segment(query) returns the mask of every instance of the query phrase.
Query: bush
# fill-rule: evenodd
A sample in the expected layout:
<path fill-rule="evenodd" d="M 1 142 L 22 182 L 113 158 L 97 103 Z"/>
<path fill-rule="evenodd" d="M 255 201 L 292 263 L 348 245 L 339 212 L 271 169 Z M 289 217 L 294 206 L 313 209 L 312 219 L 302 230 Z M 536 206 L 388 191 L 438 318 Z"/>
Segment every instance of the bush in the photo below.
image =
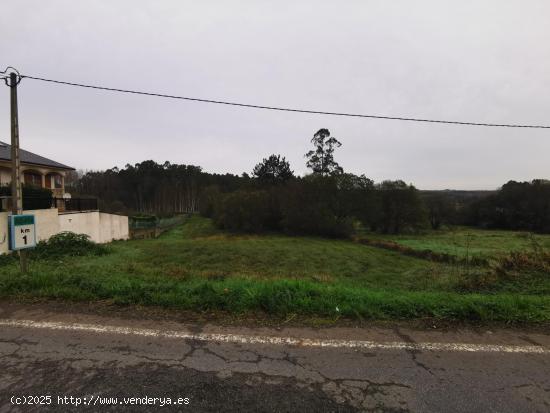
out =
<path fill-rule="evenodd" d="M 289 183 L 281 193 L 280 198 L 282 221 L 283 230 L 290 233 L 319 235 L 333 237 L 349 237 L 353 232 L 353 219 L 348 213 L 347 208 L 339 197 L 339 192 L 336 179 L 330 177 L 310 176 L 305 179 Z"/>
<path fill-rule="evenodd" d="M 214 213 L 214 219 L 217 225 L 225 229 L 232 231 L 259 232 L 269 229 L 276 229 L 278 222 L 276 208 L 273 207 L 273 201 L 269 191 L 247 191 L 241 190 L 224 195 L 216 206 Z"/>
<path fill-rule="evenodd" d="M 54 259 L 65 256 L 105 255 L 108 251 L 108 250 L 105 246 L 97 244 L 90 240 L 88 235 L 84 234 L 77 234 L 69 231 L 65 231 L 52 236 L 46 241 L 40 241 L 35 248 L 31 250 L 31 256 L 40 259 Z"/>

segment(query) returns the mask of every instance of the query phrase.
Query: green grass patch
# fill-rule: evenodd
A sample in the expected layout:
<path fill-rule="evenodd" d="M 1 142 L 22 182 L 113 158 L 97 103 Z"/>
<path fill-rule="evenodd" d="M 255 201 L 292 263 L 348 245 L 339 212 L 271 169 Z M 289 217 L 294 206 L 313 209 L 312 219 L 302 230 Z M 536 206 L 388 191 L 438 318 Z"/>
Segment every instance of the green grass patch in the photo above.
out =
<path fill-rule="evenodd" d="M 550 235 L 532 234 L 526 232 L 497 230 L 488 230 L 466 227 L 453 227 L 448 229 L 435 231 L 427 231 L 423 233 L 398 235 L 361 232 L 359 237 L 377 240 L 388 240 L 418 250 L 429 250 L 440 253 L 453 255 L 459 258 L 476 257 L 490 259 L 501 257 L 513 251 L 521 251 L 533 249 L 533 241 L 545 249 L 550 249 Z"/>
<path fill-rule="evenodd" d="M 239 313 L 262 311 L 277 316 L 293 314 L 332 318 L 342 317 L 366 319 L 411 319 L 427 317 L 449 320 L 524 322 L 550 322 L 550 278 L 537 272 L 493 279 L 485 278 L 480 269 L 464 269 L 457 266 L 406 256 L 399 253 L 349 241 L 307 237 L 290 237 L 278 234 L 256 235 L 236 235 L 217 230 L 208 219 L 194 217 L 156 239 L 113 242 L 108 248 L 110 253 L 101 255 L 63 256 L 31 260 L 29 274 L 20 275 L 16 260 L 5 259 L 0 262 L 0 295 L 86 301 L 109 300 L 118 304 L 151 305 L 198 311 L 218 310 Z"/>

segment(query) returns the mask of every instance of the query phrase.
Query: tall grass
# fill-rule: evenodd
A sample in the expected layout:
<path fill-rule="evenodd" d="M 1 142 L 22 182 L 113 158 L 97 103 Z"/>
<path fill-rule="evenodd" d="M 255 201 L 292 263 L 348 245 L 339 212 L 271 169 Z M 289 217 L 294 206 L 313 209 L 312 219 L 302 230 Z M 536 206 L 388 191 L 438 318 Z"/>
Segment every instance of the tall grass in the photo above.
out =
<path fill-rule="evenodd" d="M 507 294 L 458 294 L 454 293 L 371 290 L 297 280 L 263 281 L 237 278 L 218 280 L 192 279 L 182 283 L 172 279 L 100 275 L 92 278 L 73 274 L 49 274 L 14 275 L 0 278 L 0 296 L 37 297 L 80 301 L 109 300 L 116 304 L 150 305 L 197 311 L 224 311 L 236 313 L 260 311 L 277 316 L 296 314 L 325 317 L 341 317 L 371 319 L 411 319 L 427 317 L 448 320 L 523 322 L 544 322 L 550 320 L 550 297 Z"/>

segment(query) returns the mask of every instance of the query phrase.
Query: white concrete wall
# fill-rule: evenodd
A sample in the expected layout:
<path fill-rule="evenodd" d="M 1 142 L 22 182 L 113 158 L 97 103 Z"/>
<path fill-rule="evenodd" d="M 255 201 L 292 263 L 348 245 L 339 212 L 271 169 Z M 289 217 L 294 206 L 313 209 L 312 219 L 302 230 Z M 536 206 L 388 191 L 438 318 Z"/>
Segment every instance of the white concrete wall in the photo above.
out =
<path fill-rule="evenodd" d="M 71 213 L 59 214 L 60 231 L 69 231 L 77 233 L 89 235 L 91 240 L 98 243 L 106 243 L 114 240 L 129 239 L 128 217 L 119 215 L 101 213 L 96 210 L 91 212 Z"/>
<path fill-rule="evenodd" d="M 60 231 L 68 231 L 80 234 L 85 234 L 89 236 L 91 240 L 98 243 L 101 242 L 99 212 L 96 211 L 92 212 L 59 214 L 59 219 Z"/>
<path fill-rule="evenodd" d="M 48 239 L 53 235 L 60 232 L 60 225 L 58 217 L 58 211 L 56 207 L 51 209 L 45 209 L 29 211 L 24 211 L 24 213 L 35 214 L 35 221 L 37 236 L 37 242 Z"/>
<path fill-rule="evenodd" d="M 24 213 L 34 214 L 35 218 L 37 233 L 37 241 L 46 240 L 53 235 L 63 231 L 69 231 L 81 234 L 87 234 L 91 240 L 97 243 L 104 243 L 121 239 L 125 240 L 129 238 L 128 216 L 115 215 L 97 212 L 86 212 L 59 214 L 57 209 L 53 208 L 47 209 L 24 211 Z M 8 237 L 8 216 L 12 213 L 4 212 L 0 212 L 0 254 L 5 253 L 9 251 Z"/>
<path fill-rule="evenodd" d="M 118 240 L 123 239 L 125 240 L 129 238 L 129 225 L 127 216 L 118 215 L 103 213 L 99 213 L 100 241 L 97 242 L 109 242 L 113 240 Z"/>

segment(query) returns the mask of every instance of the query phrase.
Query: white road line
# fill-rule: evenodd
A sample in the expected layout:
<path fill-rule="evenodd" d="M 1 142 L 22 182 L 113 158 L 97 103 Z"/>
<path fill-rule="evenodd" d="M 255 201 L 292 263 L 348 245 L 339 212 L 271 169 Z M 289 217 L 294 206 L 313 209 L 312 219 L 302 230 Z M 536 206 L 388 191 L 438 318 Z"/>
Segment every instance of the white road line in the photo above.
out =
<path fill-rule="evenodd" d="M 527 346 L 459 343 L 428 343 L 390 342 L 380 342 L 356 340 L 324 339 L 316 339 L 270 336 L 263 336 L 231 334 L 197 333 L 181 331 L 168 331 L 148 329 L 76 323 L 46 322 L 28 320 L 0 319 L 0 326 L 26 328 L 74 331 L 142 336 L 162 338 L 169 338 L 210 342 L 216 342 L 246 344 L 258 344 L 283 345 L 305 347 L 338 348 L 349 348 L 379 350 L 397 350 L 475 352 L 527 353 L 532 354 L 550 354 L 550 348 L 539 346 Z"/>

